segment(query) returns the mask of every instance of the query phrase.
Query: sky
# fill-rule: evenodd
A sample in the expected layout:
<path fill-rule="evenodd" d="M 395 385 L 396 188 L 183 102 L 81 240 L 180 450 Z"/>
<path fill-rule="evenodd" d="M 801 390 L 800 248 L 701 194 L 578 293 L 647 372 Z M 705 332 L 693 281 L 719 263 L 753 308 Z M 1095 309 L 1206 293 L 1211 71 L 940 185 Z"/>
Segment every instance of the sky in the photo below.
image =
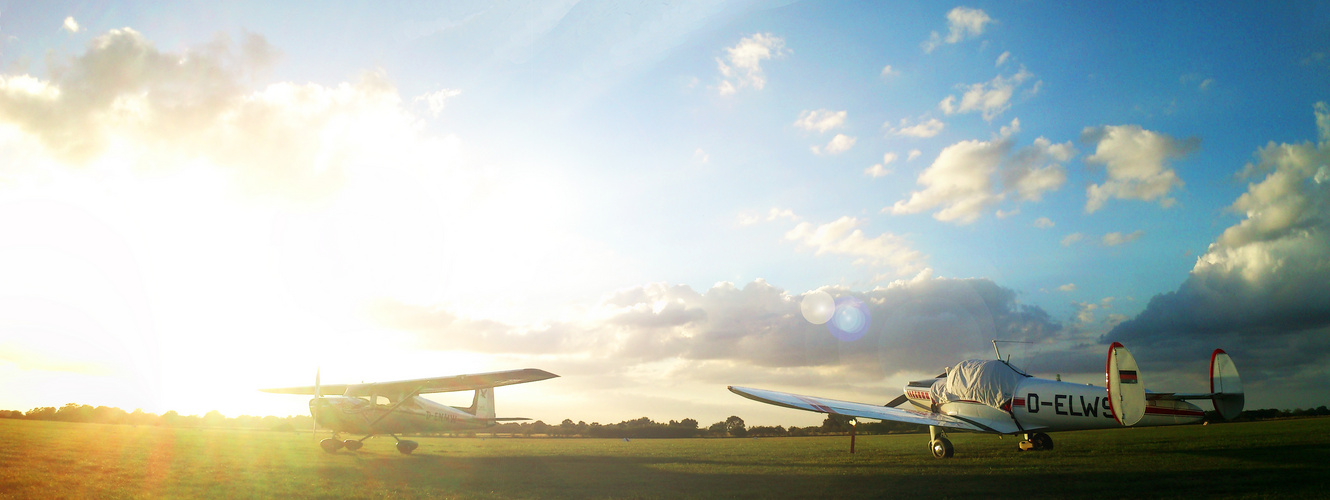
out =
<path fill-rule="evenodd" d="M 248 2 L 0 2 L 0 386 L 0 408 L 23 410 L 74 403 L 233 416 L 303 414 L 304 398 L 260 393 L 257 388 L 332 383 L 394 380 L 531 367 L 558 373 L 561 378 L 496 390 L 500 416 L 610 423 L 643 417 L 714 422 L 736 414 L 752 425 L 817 425 L 823 416 L 753 403 L 724 389 L 740 385 L 866 402 L 887 402 L 910 380 L 933 376 L 962 359 L 993 356 L 993 339 L 1012 340 L 1002 354 L 1035 375 L 1100 384 L 1109 343 L 1131 348 L 1151 390 L 1206 391 L 1209 353 L 1220 347 L 1232 355 L 1245 383 L 1248 408 L 1303 408 L 1330 405 L 1330 6 L 1322 2 L 1220 2 L 1203 9 L 1188 4 L 1025 2 L 506 2 L 294 3 Z M 431 396 L 465 406 L 469 394 Z"/>

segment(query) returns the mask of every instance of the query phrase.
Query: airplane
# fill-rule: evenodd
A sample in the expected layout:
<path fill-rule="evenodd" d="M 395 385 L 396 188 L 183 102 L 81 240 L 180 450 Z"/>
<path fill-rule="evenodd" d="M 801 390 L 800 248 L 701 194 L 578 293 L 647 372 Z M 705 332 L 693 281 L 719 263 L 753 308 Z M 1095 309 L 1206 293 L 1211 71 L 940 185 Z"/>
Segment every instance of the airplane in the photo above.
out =
<path fill-rule="evenodd" d="M 1003 435 L 1024 436 L 1018 445 L 1021 451 L 1054 449 L 1049 432 L 1134 426 L 1158 426 L 1196 423 L 1204 419 L 1205 411 L 1185 400 L 1208 399 L 1226 421 L 1241 414 L 1245 399 L 1237 369 L 1230 356 L 1221 349 L 1213 351 L 1210 361 L 1210 393 L 1166 393 L 1146 391 L 1133 355 L 1120 343 L 1114 342 L 1109 348 L 1105 369 L 1106 387 L 1036 378 L 1002 360 L 1000 351 L 997 360 L 965 360 L 935 378 L 909 382 L 904 388 L 904 394 L 883 406 L 734 386 L 727 387 L 731 392 L 752 400 L 783 407 L 843 416 L 929 425 L 929 448 L 936 458 L 952 458 L 955 449 L 944 433 L 948 429 Z M 897 408 L 907 401 L 912 407 Z"/>
<path fill-rule="evenodd" d="M 259 389 L 267 393 L 313 395 L 308 404 L 316 425 L 333 430 L 333 437 L 321 440 L 320 445 L 325 452 L 334 453 L 344 447 L 352 452 L 360 449 L 365 440 L 376 435 L 389 435 L 397 441 L 396 448 L 401 454 L 409 454 L 419 446 L 417 442 L 398 438 L 396 434 L 439 432 L 490 427 L 504 421 L 530 420 L 526 418 L 496 418 L 493 391 L 495 387 L 545 380 L 559 376 L 541 369 L 526 369 L 377 383 L 321 385 L 317 370 L 314 386 Z M 446 406 L 424 398 L 420 394 L 463 391 L 475 390 L 471 407 Z M 365 434 L 361 439 L 340 439 L 340 433 Z"/>

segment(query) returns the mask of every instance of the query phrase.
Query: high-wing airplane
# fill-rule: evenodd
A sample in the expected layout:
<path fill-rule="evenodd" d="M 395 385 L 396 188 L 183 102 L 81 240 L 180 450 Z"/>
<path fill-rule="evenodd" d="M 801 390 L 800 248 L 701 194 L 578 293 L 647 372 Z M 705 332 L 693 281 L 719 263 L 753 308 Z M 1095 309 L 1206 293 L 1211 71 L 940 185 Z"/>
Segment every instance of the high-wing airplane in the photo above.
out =
<path fill-rule="evenodd" d="M 320 441 L 321 448 L 332 454 L 344 447 L 352 451 L 360 449 L 364 440 L 376 435 L 390 435 L 397 441 L 397 451 L 408 455 L 418 447 L 417 442 L 398 438 L 395 434 L 433 432 L 486 428 L 502 421 L 529 420 L 525 418 L 496 418 L 493 391 L 495 387 L 538 381 L 558 377 L 553 373 L 529 368 L 517 370 L 376 383 L 321 385 L 316 371 L 315 386 L 260 389 L 268 393 L 314 395 L 308 405 L 316 424 L 332 430 L 333 437 Z M 463 391 L 475 390 L 471 407 L 446 406 L 421 397 L 420 394 Z M 340 439 L 340 433 L 365 434 L 361 439 Z"/>
<path fill-rule="evenodd" d="M 1235 364 L 1223 350 L 1215 349 L 1210 360 L 1210 393 L 1160 393 L 1145 390 L 1135 359 L 1122 344 L 1114 342 L 1109 349 L 1105 368 L 1106 387 L 1036 378 L 1000 360 L 964 360 L 937 378 L 908 382 L 903 395 L 882 406 L 733 386 L 729 390 L 743 397 L 778 406 L 850 417 L 903 422 L 930 426 L 930 449 L 936 458 L 951 458 L 954 453 L 953 445 L 945 436 L 946 428 L 1002 435 L 1023 435 L 1020 450 L 1051 450 L 1053 443 L 1047 432 L 1132 426 L 1153 426 L 1195 423 L 1204 419 L 1204 411 L 1186 400 L 1209 399 L 1218 413 L 1225 419 L 1237 418 L 1244 407 L 1244 394 Z M 907 401 L 912 407 L 897 408 Z"/>

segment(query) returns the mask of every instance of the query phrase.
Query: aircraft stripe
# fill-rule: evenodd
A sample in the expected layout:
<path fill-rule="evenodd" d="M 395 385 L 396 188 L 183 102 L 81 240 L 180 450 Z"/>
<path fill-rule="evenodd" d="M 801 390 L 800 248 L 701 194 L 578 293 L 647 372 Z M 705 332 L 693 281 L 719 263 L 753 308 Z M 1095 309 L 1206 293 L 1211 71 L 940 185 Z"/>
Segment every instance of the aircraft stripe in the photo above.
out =
<path fill-rule="evenodd" d="M 821 412 L 831 414 L 839 414 L 835 410 L 820 403 L 812 399 L 801 396 L 795 395 L 797 398 Z"/>
<path fill-rule="evenodd" d="M 1204 416 L 1204 411 L 1155 407 L 1147 407 L 1145 412 L 1146 414 L 1165 415 L 1196 416 Z"/>

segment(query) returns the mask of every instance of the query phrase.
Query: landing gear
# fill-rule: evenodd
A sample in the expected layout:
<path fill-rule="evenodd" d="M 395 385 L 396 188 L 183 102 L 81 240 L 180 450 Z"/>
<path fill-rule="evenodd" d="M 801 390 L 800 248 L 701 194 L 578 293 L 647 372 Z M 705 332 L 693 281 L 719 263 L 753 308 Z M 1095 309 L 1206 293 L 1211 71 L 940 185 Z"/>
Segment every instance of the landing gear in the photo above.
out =
<path fill-rule="evenodd" d="M 935 426 L 930 426 L 930 448 L 932 453 L 935 458 L 952 458 L 954 455 L 954 448 L 951 442 L 945 437 L 945 433 L 939 428 Z"/>
<path fill-rule="evenodd" d="M 1019 443 L 1020 450 L 1025 451 L 1032 450 L 1037 451 L 1048 450 L 1052 450 L 1054 446 L 1051 438 L 1047 434 L 1040 432 L 1030 434 L 1027 433 L 1024 440 Z"/>
<path fill-rule="evenodd" d="M 396 446 L 397 450 L 402 454 L 407 455 L 411 454 L 418 446 L 418 442 L 407 440 L 399 440 Z"/>
<path fill-rule="evenodd" d="M 326 453 L 335 453 L 344 446 L 347 445 L 342 441 L 331 438 L 327 438 L 320 441 L 320 446 Z"/>
<path fill-rule="evenodd" d="M 931 441 L 930 445 L 932 453 L 935 458 L 952 458 L 954 455 L 954 449 L 952 443 L 944 437 L 940 437 Z"/>
<path fill-rule="evenodd" d="M 364 445 L 361 441 L 352 439 L 348 439 L 343 442 L 345 448 L 349 451 L 356 451 Z"/>

